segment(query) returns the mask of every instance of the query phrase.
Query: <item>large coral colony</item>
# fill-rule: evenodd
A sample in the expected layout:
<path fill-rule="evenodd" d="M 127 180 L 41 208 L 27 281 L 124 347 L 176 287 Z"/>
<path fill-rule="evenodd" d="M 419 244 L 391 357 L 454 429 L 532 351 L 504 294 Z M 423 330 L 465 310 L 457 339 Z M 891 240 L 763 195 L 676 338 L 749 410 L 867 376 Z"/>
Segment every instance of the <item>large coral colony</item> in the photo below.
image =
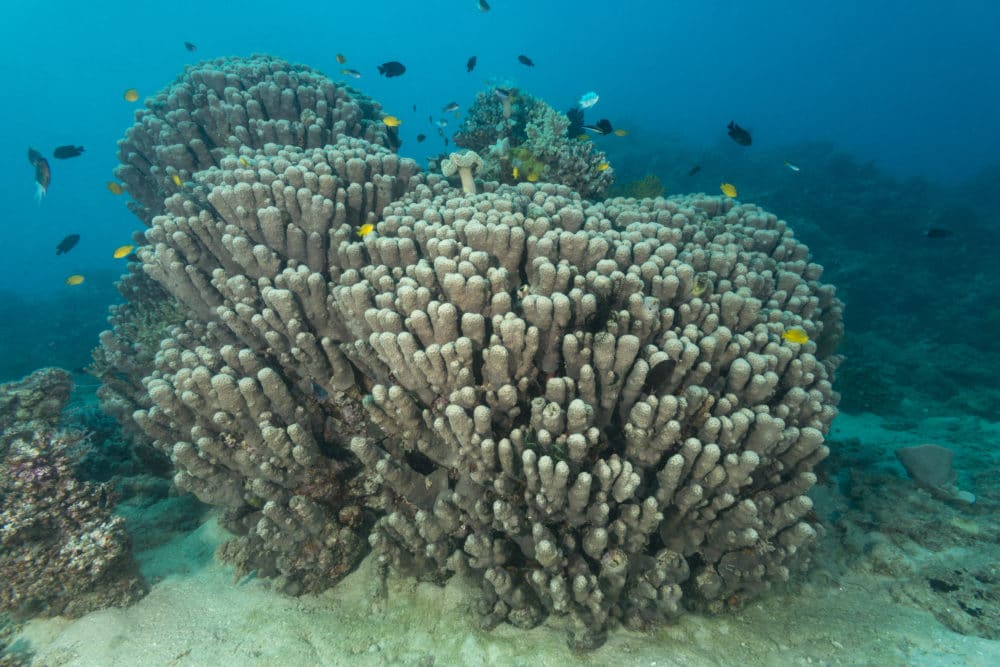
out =
<path fill-rule="evenodd" d="M 178 486 L 223 509 L 224 524 L 238 535 L 220 551 L 238 570 L 275 578 L 287 593 L 317 591 L 336 583 L 373 547 L 382 568 L 438 581 L 460 572 L 482 586 L 477 608 L 486 628 L 504 622 L 528 628 L 551 616 L 568 618 L 574 648 L 598 647 L 616 622 L 637 629 L 675 617 L 685 608 L 716 610 L 734 607 L 805 566 L 818 532 L 809 497 L 837 400 L 831 386 L 842 306 L 784 222 L 754 206 L 708 196 L 587 201 L 563 182 L 477 183 L 472 193 L 396 154 L 378 103 L 303 66 L 257 56 L 200 63 L 148 102 L 121 143 L 119 175 L 133 198 L 133 209 L 147 225 L 143 247 L 122 288 L 132 302 L 117 311 L 98 355 L 105 363 L 103 401 L 136 433 L 172 457 Z M 129 310 L 147 298 L 176 300 L 178 317 L 152 352 L 129 338 Z M 804 329 L 810 341 L 790 342 L 782 332 Z M 555 160 L 545 177 L 556 180 L 561 169 Z"/>

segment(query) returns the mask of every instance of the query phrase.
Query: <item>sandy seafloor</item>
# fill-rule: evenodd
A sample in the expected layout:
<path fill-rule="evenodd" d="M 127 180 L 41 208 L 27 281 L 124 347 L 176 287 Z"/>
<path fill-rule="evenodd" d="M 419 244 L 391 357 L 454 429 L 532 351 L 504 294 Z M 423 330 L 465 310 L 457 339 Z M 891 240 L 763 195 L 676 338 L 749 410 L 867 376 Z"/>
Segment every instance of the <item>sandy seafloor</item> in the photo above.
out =
<path fill-rule="evenodd" d="M 336 588 L 319 595 L 290 598 L 270 590 L 267 582 L 250 577 L 234 583 L 232 568 L 215 560 L 212 553 L 226 535 L 213 518 L 194 532 L 138 556 L 147 579 L 154 583 L 148 596 L 129 609 L 100 611 L 72 621 L 64 619 L 35 620 L 26 625 L 12 648 L 33 651 L 36 665 L 127 666 L 231 665 L 235 666 L 406 665 L 425 667 L 448 665 L 613 665 L 617 666 L 780 665 L 1000 665 L 1000 642 L 952 632 L 931 613 L 891 595 L 892 577 L 865 569 L 824 564 L 822 548 L 814 558 L 813 574 L 805 582 L 773 592 L 736 613 L 717 616 L 684 615 L 677 623 L 645 634 L 615 628 L 603 648 L 576 656 L 566 647 L 565 632 L 555 620 L 528 632 L 505 626 L 482 632 L 468 606 L 474 590 L 470 582 L 453 578 L 445 588 L 404 579 L 390 579 L 387 597 L 378 594 L 371 555 Z M 879 418 L 840 416 L 834 424 L 832 438 L 859 438 L 872 447 L 892 448 L 914 442 L 914 434 L 881 429 Z M 1000 425 L 986 423 L 986 439 L 995 442 Z M 937 430 L 961 431 L 961 425 L 946 424 Z"/>

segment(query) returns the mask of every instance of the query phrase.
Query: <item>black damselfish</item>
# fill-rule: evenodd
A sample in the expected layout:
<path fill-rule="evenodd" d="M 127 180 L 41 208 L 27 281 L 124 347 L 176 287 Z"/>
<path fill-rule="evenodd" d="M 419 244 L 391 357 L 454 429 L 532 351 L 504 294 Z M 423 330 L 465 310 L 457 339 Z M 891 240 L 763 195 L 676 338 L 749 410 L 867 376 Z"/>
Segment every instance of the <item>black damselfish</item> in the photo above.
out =
<path fill-rule="evenodd" d="M 80 234 L 72 234 L 65 237 L 56 247 L 56 254 L 59 255 L 67 253 L 74 247 L 75 247 L 80 239 Z"/>
<path fill-rule="evenodd" d="M 475 68 L 477 63 L 477 56 L 473 55 L 468 60 L 466 65 L 467 71 L 471 73 Z"/>
<path fill-rule="evenodd" d="M 56 148 L 53 152 L 53 156 L 58 159 L 67 159 L 79 156 L 85 151 L 83 146 L 64 145 Z"/>
<path fill-rule="evenodd" d="M 530 67 L 534 67 L 535 65 L 531 58 L 522 54 L 518 56 L 518 61 L 526 66 Z"/>
<path fill-rule="evenodd" d="M 749 132 L 737 124 L 732 120 L 728 125 L 728 134 L 737 144 L 744 146 L 748 146 L 752 144 L 752 138 Z"/>
<path fill-rule="evenodd" d="M 406 66 L 397 61 L 389 61 L 378 66 L 378 70 L 380 74 L 388 78 L 399 76 L 406 72 Z"/>

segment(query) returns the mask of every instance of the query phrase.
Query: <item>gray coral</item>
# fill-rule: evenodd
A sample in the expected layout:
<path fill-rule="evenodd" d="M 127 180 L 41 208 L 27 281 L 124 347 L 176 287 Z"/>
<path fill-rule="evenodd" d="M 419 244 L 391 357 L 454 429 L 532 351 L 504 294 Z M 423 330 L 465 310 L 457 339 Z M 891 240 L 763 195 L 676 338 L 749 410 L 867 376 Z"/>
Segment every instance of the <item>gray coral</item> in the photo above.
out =
<path fill-rule="evenodd" d="M 682 599 L 714 609 L 758 593 L 803 565 L 815 535 L 806 491 L 816 482 L 812 469 L 827 454 L 822 439 L 836 411 L 828 377 L 837 359 L 814 354 L 839 335 L 840 303 L 781 220 L 754 207 L 706 197 L 587 205 L 568 187 L 524 185 L 476 196 L 417 175 L 412 164 L 362 140 L 346 139 L 324 150 L 269 146 L 252 155 L 252 170 L 232 158 L 194 177 L 207 198 L 174 195 L 148 232 L 143 267 L 202 319 L 162 348 L 147 386 L 156 405 L 138 419 L 174 455 L 180 485 L 248 520 L 237 550 L 247 562 L 309 590 L 331 580 L 360 553 L 356 540 L 369 530 L 359 511 L 380 515 L 370 538 L 385 561 L 437 578 L 455 571 L 474 572 L 484 583 L 479 609 L 487 626 L 504 621 L 528 627 L 550 613 L 573 615 L 577 647 L 596 646 L 616 620 L 637 627 L 680 614 Z M 789 327 L 803 327 L 816 342 L 792 345 L 779 336 Z M 352 545 L 331 560 L 321 545 Z M 377 231 L 360 239 L 353 231 L 370 221 Z"/>

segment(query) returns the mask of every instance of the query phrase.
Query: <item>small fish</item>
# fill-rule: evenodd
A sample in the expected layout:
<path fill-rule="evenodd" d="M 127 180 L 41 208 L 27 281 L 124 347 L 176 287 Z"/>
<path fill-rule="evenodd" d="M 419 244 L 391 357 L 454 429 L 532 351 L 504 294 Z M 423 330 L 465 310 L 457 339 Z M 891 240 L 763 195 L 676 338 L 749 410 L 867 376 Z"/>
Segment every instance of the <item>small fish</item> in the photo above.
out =
<path fill-rule="evenodd" d="M 439 128 L 443 128 L 448 126 L 448 121 L 445 119 L 441 119 L 436 123 Z"/>
<path fill-rule="evenodd" d="M 417 105 L 414 103 L 412 106 L 412 111 L 415 112 L 417 111 Z"/>
<path fill-rule="evenodd" d="M 317 399 L 324 400 L 329 397 L 329 394 L 322 386 L 315 382 L 311 382 L 311 388 L 312 392 Z"/>
<path fill-rule="evenodd" d="M 518 56 L 518 61 L 522 64 L 529 67 L 534 67 L 535 65 L 533 61 L 527 56 L 522 54 Z"/>
<path fill-rule="evenodd" d="M 382 118 L 382 122 L 389 127 L 397 127 L 401 125 L 402 121 L 398 118 L 391 115 L 387 115 Z"/>
<path fill-rule="evenodd" d="M 53 152 L 53 156 L 58 159 L 67 159 L 79 156 L 85 151 L 83 146 L 64 145 L 56 148 Z"/>
<path fill-rule="evenodd" d="M 252 166 L 252 162 L 245 156 L 240 156 L 239 159 L 239 163 L 244 167 L 250 167 Z"/>
<path fill-rule="evenodd" d="M 477 62 L 477 56 L 473 55 L 468 59 L 466 64 L 467 72 L 470 73 L 475 69 Z"/>
<path fill-rule="evenodd" d="M 597 171 L 600 172 L 604 171 L 610 168 L 610 164 L 607 162 L 603 162 L 599 164 L 598 164 L 596 168 Z"/>
<path fill-rule="evenodd" d="M 954 233 L 952 230 L 945 228 L 938 228 L 932 227 L 925 230 L 924 235 L 925 237 L 935 239 L 951 237 Z"/>
<path fill-rule="evenodd" d="M 123 97 L 127 102 L 135 102 L 139 99 L 139 95 L 138 91 L 134 88 L 129 88 L 124 92 Z"/>
<path fill-rule="evenodd" d="M 706 291 L 711 285 L 711 280 L 704 274 L 700 273 L 695 276 L 691 291 L 692 296 L 699 297 L 706 292 Z"/>
<path fill-rule="evenodd" d="M 426 139 L 426 135 L 421 133 L 416 136 L 416 139 L 417 143 L 421 143 Z"/>
<path fill-rule="evenodd" d="M 347 59 L 346 58 L 343 54 L 337 53 L 335 57 L 335 59 L 338 64 L 342 64 L 346 63 Z"/>
<path fill-rule="evenodd" d="M 171 180 L 175 186 L 179 187 L 183 187 L 183 182 L 179 175 L 175 173 L 171 175 Z"/>
<path fill-rule="evenodd" d="M 477 4 L 479 11 L 483 12 L 487 12 L 491 9 L 489 3 L 485 0 L 477 0 Z"/>
<path fill-rule="evenodd" d="M 533 183 L 538 181 L 539 179 L 539 174 L 535 172 L 531 172 L 526 176 L 526 180 Z"/>
<path fill-rule="evenodd" d="M 598 135 L 606 135 L 612 133 L 614 129 L 611 123 L 608 119 L 600 119 L 596 125 L 590 126 L 585 124 L 584 128 Z"/>
<path fill-rule="evenodd" d="M 106 187 L 112 194 L 116 195 L 120 195 L 124 193 L 124 187 L 118 183 L 113 181 L 106 182 Z"/>
<path fill-rule="evenodd" d="M 585 133 L 584 133 L 577 135 L 575 138 L 580 141 L 585 141 L 590 139 L 589 135 Z"/>
<path fill-rule="evenodd" d="M 796 165 L 791 162 L 786 160 L 783 165 L 794 172 L 798 172 L 800 171 L 800 167 Z"/>
<path fill-rule="evenodd" d="M 196 50 L 197 46 L 189 41 L 185 41 L 183 44 L 187 51 L 192 52 Z"/>
<path fill-rule="evenodd" d="M 595 92 L 591 91 L 584 94 L 579 98 L 578 104 L 581 109 L 586 109 L 592 107 L 599 101 L 599 95 Z"/>
<path fill-rule="evenodd" d="M 353 69 L 346 68 L 341 70 L 341 74 L 357 79 L 361 78 L 362 74 L 358 71 Z"/>
<path fill-rule="evenodd" d="M 132 250 L 134 249 L 134 245 L 130 244 L 120 246 L 113 251 L 113 258 L 120 259 L 127 256 L 131 254 Z"/>
<path fill-rule="evenodd" d="M 66 278 L 65 284 L 69 286 L 75 286 L 79 285 L 83 283 L 85 279 L 83 275 L 77 274 L 73 274 Z"/>
<path fill-rule="evenodd" d="M 800 328 L 792 328 L 782 332 L 781 337 L 788 342 L 799 344 L 803 344 L 809 341 L 809 338 L 806 332 Z"/>
<path fill-rule="evenodd" d="M 64 254 L 70 251 L 74 247 L 75 247 L 80 239 L 80 234 L 72 234 L 67 236 L 56 246 L 56 255 Z"/>
<path fill-rule="evenodd" d="M 399 76 L 406 72 L 406 66 L 397 61 L 389 61 L 382 64 L 377 67 L 380 74 L 388 78 Z"/>
<path fill-rule="evenodd" d="M 442 112 L 446 113 L 458 110 L 460 108 L 458 102 L 452 102 L 447 105 L 443 107 Z"/>
<path fill-rule="evenodd" d="M 29 161 L 35 168 L 35 179 L 37 186 L 37 191 L 36 196 L 39 202 L 43 199 L 47 192 L 47 189 L 51 181 L 51 172 L 48 162 L 40 152 L 33 148 L 29 147 L 28 156 Z"/>
<path fill-rule="evenodd" d="M 512 176 L 515 180 L 519 178 L 519 168 L 515 165 L 512 170 Z"/>
<path fill-rule="evenodd" d="M 738 196 L 738 192 L 736 188 L 733 184 L 729 183 L 723 183 L 720 185 L 720 189 L 725 196 L 731 198 L 735 198 Z"/>
<path fill-rule="evenodd" d="M 494 94 L 502 101 L 509 100 L 512 94 L 512 90 L 498 87 L 494 89 Z"/>
<path fill-rule="evenodd" d="M 623 137 L 628 135 L 628 131 L 624 129 L 618 128 L 620 129 L 615 129 L 613 133 L 614 135 L 619 137 Z"/>
<path fill-rule="evenodd" d="M 371 233 L 375 229 L 375 225 L 371 223 L 365 223 L 355 232 L 359 237 L 363 237 Z"/>
<path fill-rule="evenodd" d="M 730 121 L 727 127 L 728 129 L 728 135 L 738 144 L 744 146 L 748 146 L 752 144 L 752 139 L 750 133 L 746 130 L 738 125 L 734 121 Z"/>
<path fill-rule="evenodd" d="M 677 362 L 672 359 L 664 359 L 651 367 L 647 373 L 641 392 L 649 395 L 658 394 L 662 392 L 673 375 Z"/>
<path fill-rule="evenodd" d="M 701 171 L 702 168 L 701 165 L 694 165 L 689 171 L 687 175 L 690 177 L 695 175 L 696 174 Z"/>

